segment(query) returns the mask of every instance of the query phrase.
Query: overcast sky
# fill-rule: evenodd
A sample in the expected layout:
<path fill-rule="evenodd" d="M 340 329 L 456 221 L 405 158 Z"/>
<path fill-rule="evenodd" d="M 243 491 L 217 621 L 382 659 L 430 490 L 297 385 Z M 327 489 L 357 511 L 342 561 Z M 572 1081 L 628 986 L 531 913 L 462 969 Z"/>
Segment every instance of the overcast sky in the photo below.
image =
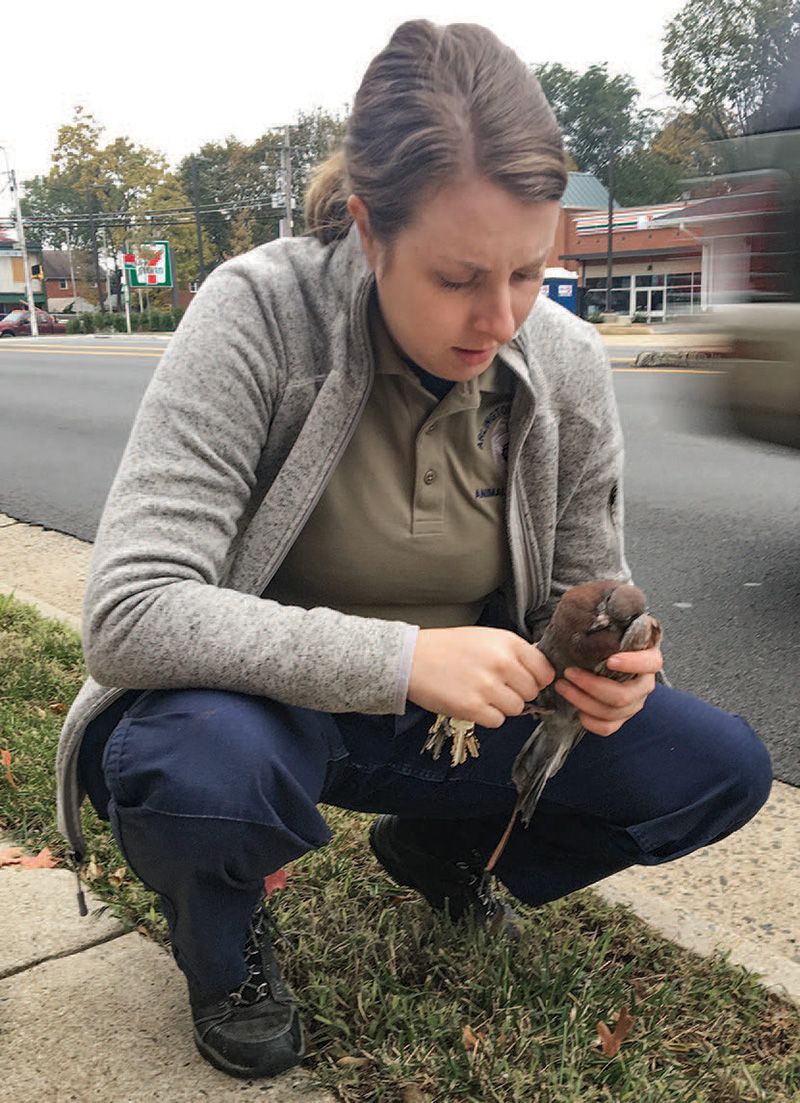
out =
<path fill-rule="evenodd" d="M 204 10 L 195 0 L 145 2 L 117 10 L 105 0 L 75 0 L 68 4 L 42 0 L 33 16 L 7 12 L 0 80 L 3 106 L 0 139 L 20 180 L 48 172 L 58 127 L 71 119 L 74 104 L 83 104 L 105 128 L 104 142 L 121 135 L 161 151 L 172 165 L 205 142 L 233 135 L 248 144 L 267 129 L 293 122 L 298 112 L 319 106 L 340 112 L 352 99 L 368 62 L 385 45 L 396 25 L 408 19 L 424 17 L 438 23 L 479 22 L 489 27 L 528 63 L 558 62 L 577 70 L 608 61 L 612 74 L 629 72 L 642 93 L 641 105 L 656 108 L 669 106 L 661 75 L 661 42 L 666 24 L 681 8 L 685 0 L 616 0 L 612 5 L 590 0 L 528 0 L 527 8 L 518 0 L 423 0 L 384 0 L 366 5 L 363 0 L 306 0 L 295 5 L 234 0 Z"/>

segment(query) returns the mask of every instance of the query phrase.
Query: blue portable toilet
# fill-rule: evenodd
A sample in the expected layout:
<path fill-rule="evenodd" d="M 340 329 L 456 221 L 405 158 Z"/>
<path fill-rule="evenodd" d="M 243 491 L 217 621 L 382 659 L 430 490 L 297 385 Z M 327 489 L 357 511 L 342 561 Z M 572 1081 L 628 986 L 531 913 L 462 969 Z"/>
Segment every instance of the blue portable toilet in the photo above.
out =
<path fill-rule="evenodd" d="M 577 287 L 578 283 L 578 274 L 562 268 L 546 268 L 540 294 L 546 295 L 573 313 L 577 313 L 578 305 Z"/>

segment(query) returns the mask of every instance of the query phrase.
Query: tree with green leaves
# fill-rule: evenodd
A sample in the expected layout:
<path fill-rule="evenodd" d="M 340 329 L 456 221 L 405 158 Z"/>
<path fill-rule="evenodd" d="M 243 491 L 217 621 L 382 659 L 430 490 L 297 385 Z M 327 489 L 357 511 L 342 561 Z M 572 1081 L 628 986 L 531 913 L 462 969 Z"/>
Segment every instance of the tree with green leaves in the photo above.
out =
<path fill-rule="evenodd" d="M 78 249 L 93 250 L 96 240 L 104 243 L 112 256 L 123 250 L 135 209 L 154 192 L 166 175 L 166 163 L 162 154 L 143 146 L 137 146 L 126 137 L 118 137 L 105 144 L 102 140 L 104 127 L 79 104 L 70 123 L 60 126 L 48 174 L 24 181 L 25 198 L 20 201 L 24 217 L 48 216 L 60 219 L 66 224 L 36 228 L 36 235 L 45 247 L 59 248 L 66 244 L 68 224 L 71 244 Z M 104 225 L 103 214 L 130 216 L 130 222 Z M 94 220 L 94 237 L 90 217 Z"/>
<path fill-rule="evenodd" d="M 533 67 L 562 129 L 568 154 L 581 171 L 593 173 L 608 187 L 612 152 L 614 159 L 614 197 L 622 206 L 666 202 L 674 199 L 679 189 L 680 171 L 669 159 L 651 149 L 651 143 L 659 132 L 660 113 L 638 107 L 639 92 L 629 74 L 609 76 L 607 64 L 590 66 L 585 72 L 572 71 L 557 62 Z"/>
<path fill-rule="evenodd" d="M 186 194 L 193 200 L 192 157 L 196 157 L 197 198 L 199 207 L 218 207 L 222 210 L 201 213 L 201 222 L 214 250 L 214 264 L 245 250 L 278 237 L 280 220 L 284 215 L 284 208 L 272 208 L 271 196 L 281 192 L 281 148 L 284 143 L 284 128 L 271 128 L 248 146 L 229 136 L 224 143 L 205 143 L 196 155 L 190 155 L 182 160 L 177 171 Z M 290 126 L 292 169 L 292 191 L 295 202 L 293 233 L 297 235 L 304 233 L 303 199 L 312 169 L 340 144 L 344 136 L 347 116 L 329 113 L 318 107 L 310 112 L 300 112 L 295 123 Z"/>
<path fill-rule="evenodd" d="M 79 246 L 91 247 L 90 232 L 86 219 L 90 213 L 99 217 L 104 213 L 124 214 L 130 212 L 163 181 L 168 167 L 163 155 L 146 147 L 134 145 L 127 137 L 118 137 L 104 145 L 101 140 L 104 127 L 80 105 L 74 109 L 73 121 L 59 128 L 49 173 L 24 182 L 25 198 L 22 202 L 24 216 L 48 215 L 77 219 L 71 236 Z M 58 248 L 66 241 L 66 230 L 60 227 L 41 232 L 47 246 Z M 115 247 L 121 248 L 125 231 L 108 229 Z"/>
<path fill-rule="evenodd" d="M 729 138 L 742 134 L 772 95 L 781 70 L 787 65 L 800 31 L 800 0 L 689 0 L 685 6 L 667 26 L 663 45 L 663 63 L 667 89 L 673 97 L 702 120 L 712 139 Z"/>
<path fill-rule="evenodd" d="M 609 76 L 607 64 L 591 66 L 583 72 L 569 70 L 557 62 L 532 67 L 564 133 L 566 148 L 583 171 L 594 173 L 605 182 L 608 168 L 609 150 L 612 145 L 618 157 L 646 143 L 655 128 L 656 112 L 636 108 L 639 93 L 631 77 L 627 75 Z"/>

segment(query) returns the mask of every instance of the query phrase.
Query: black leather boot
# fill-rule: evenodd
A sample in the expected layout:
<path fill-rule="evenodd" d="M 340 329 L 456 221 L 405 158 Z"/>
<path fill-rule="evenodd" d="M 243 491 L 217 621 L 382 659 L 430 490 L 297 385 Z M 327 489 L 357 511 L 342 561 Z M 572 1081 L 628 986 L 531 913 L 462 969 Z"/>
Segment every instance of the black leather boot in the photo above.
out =
<path fill-rule="evenodd" d="M 445 913 L 455 922 L 471 914 L 480 927 L 518 942 L 521 935 L 519 917 L 511 908 L 496 897 L 492 889 L 492 877 L 484 875 L 484 863 L 481 854 L 465 845 L 462 849 L 451 842 L 445 849 L 432 838 L 427 842 L 415 825 L 397 816 L 380 814 L 369 828 L 369 842 L 378 861 L 397 884 L 419 891 L 434 909 Z"/>
<path fill-rule="evenodd" d="M 262 902 L 252 917 L 245 950 L 247 977 L 238 988 L 217 1000 L 197 1000 L 190 984 L 189 992 L 194 1024 L 194 1041 L 201 1055 L 216 1068 L 231 1075 L 248 1078 L 274 1076 L 300 1063 L 305 1051 L 303 1034 L 294 999 L 283 981 L 267 929 L 274 924 Z"/>

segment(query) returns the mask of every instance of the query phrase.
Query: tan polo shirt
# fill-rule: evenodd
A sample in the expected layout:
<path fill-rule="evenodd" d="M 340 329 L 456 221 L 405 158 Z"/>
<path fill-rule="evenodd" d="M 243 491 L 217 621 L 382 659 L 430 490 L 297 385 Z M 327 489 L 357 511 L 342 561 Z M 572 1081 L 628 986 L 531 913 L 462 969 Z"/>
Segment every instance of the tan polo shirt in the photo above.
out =
<path fill-rule="evenodd" d="M 263 596 L 307 608 L 325 606 L 349 614 L 404 621 L 426 627 L 469 625 L 478 621 L 488 596 L 511 575 L 504 516 L 509 413 L 514 386 L 513 374 L 497 359 L 478 377 L 455 385 L 441 401 L 427 391 L 401 357 L 384 324 L 374 291 L 369 306 L 369 326 L 376 362 L 375 383 L 354 434 L 311 516 Z"/>

